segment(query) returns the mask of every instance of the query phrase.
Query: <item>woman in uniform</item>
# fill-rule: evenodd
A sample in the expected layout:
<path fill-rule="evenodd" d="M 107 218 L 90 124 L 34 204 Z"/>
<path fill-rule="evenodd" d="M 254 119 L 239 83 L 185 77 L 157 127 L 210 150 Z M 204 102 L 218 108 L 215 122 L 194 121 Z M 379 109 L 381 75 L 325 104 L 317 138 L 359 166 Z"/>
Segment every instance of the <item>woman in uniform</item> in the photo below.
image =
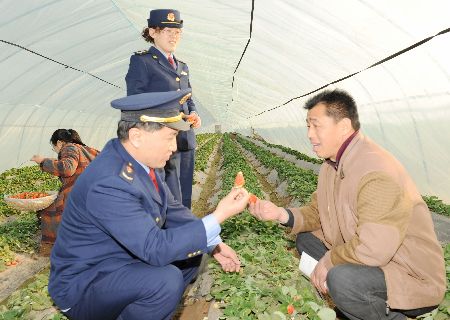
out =
<path fill-rule="evenodd" d="M 150 11 L 147 27 L 143 29 L 142 36 L 146 41 L 153 44 L 149 50 L 136 52 L 131 58 L 128 72 L 126 76 L 127 95 L 132 95 L 140 93 L 174 91 L 191 88 L 189 80 L 189 70 L 187 64 L 173 56 L 182 35 L 183 20 L 181 20 L 179 11 L 170 9 L 159 9 Z M 165 166 L 165 180 L 175 199 L 180 202 L 186 207 L 191 208 L 191 201 L 196 142 L 193 128 L 198 128 L 201 124 L 201 120 L 197 113 L 194 101 L 190 97 L 182 106 L 180 111 L 184 113 L 186 120 L 192 123 L 190 131 L 180 131 L 177 137 L 177 150 Z"/>

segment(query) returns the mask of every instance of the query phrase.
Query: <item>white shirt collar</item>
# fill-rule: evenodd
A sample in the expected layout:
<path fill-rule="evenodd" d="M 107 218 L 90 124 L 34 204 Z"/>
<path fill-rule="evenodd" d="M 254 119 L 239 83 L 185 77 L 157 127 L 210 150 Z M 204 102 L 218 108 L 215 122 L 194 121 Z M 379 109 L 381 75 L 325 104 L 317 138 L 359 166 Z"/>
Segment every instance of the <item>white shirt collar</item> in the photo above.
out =
<path fill-rule="evenodd" d="M 174 56 L 173 53 L 169 53 L 169 55 L 166 54 L 166 52 L 158 47 L 159 46 L 154 45 L 155 48 L 162 53 L 162 55 L 166 57 L 168 59 L 169 56 L 173 56 L 172 57 L 174 60 Z"/>

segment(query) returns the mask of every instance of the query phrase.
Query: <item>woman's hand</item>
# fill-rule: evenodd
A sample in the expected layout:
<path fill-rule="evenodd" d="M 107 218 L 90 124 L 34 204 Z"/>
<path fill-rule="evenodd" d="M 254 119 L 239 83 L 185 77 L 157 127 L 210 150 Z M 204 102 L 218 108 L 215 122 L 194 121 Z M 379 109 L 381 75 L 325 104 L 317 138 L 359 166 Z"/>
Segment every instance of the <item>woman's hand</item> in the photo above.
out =
<path fill-rule="evenodd" d="M 45 158 L 39 155 L 33 155 L 31 159 L 29 160 L 36 162 L 37 164 L 41 164 L 44 160 Z"/>
<path fill-rule="evenodd" d="M 195 112 L 194 115 L 195 115 L 193 119 L 194 121 L 192 127 L 195 128 L 199 128 L 201 125 L 201 120 L 200 116 L 198 116 Z"/>
<path fill-rule="evenodd" d="M 185 119 L 186 118 L 188 122 L 190 122 L 193 128 L 199 128 L 201 125 L 201 119 L 199 115 L 195 112 L 193 112 L 188 115 L 185 115 Z"/>

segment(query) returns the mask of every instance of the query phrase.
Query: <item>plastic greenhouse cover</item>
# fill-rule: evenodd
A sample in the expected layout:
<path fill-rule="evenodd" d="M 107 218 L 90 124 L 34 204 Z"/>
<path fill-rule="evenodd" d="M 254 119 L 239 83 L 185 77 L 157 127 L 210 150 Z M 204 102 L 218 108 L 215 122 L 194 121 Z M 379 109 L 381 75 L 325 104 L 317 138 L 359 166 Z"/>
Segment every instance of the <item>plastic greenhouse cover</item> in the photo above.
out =
<path fill-rule="evenodd" d="M 98 148 L 115 135 L 118 112 L 109 107 L 110 100 L 126 95 L 124 77 L 127 71 L 130 54 L 149 47 L 140 37 L 140 32 L 145 25 L 149 10 L 157 8 L 175 8 L 181 11 L 184 22 L 183 37 L 175 55 L 189 64 L 191 85 L 203 122 L 202 132 L 213 132 L 215 124 L 220 124 L 223 131 L 235 131 L 250 135 L 253 130 L 270 142 L 287 146 L 313 156 L 305 128 L 305 113 L 301 106 L 310 95 L 323 87 L 348 89 L 358 103 L 363 132 L 393 153 L 406 167 L 417 183 L 422 194 L 435 195 L 450 203 L 450 177 L 447 166 L 450 161 L 450 76 L 448 17 L 450 1 L 391 1 L 347 0 L 341 1 L 195 0 L 172 1 L 116 0 L 77 1 L 61 0 L 20 1 L 4 0 L 0 4 L 0 101 L 0 171 L 19 166 L 32 164 L 26 161 L 35 153 L 51 156 L 50 134 L 57 128 L 75 128 L 86 143 Z M 378 65 L 371 66 L 415 44 L 420 44 Z"/>

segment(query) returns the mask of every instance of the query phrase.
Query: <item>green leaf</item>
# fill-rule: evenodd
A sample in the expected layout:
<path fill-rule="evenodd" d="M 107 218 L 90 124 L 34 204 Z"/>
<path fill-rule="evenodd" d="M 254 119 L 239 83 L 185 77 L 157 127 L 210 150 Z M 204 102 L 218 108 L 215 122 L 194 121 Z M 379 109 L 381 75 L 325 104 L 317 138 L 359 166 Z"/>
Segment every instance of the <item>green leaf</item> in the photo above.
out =
<path fill-rule="evenodd" d="M 310 306 L 312 310 L 317 312 L 321 307 L 316 303 L 313 301 L 309 301 L 305 303 Z"/>
<path fill-rule="evenodd" d="M 317 313 L 317 314 L 321 320 L 334 320 L 336 319 L 336 315 L 335 311 L 327 307 L 322 307 Z"/>
<path fill-rule="evenodd" d="M 276 320 L 280 319 L 281 320 L 286 320 L 286 316 L 281 312 L 279 311 L 275 311 L 274 313 L 273 311 L 272 318 L 272 319 Z"/>
<path fill-rule="evenodd" d="M 284 286 L 281 288 L 281 290 L 283 294 L 284 295 L 288 295 L 289 291 L 290 291 L 288 287 Z"/>

